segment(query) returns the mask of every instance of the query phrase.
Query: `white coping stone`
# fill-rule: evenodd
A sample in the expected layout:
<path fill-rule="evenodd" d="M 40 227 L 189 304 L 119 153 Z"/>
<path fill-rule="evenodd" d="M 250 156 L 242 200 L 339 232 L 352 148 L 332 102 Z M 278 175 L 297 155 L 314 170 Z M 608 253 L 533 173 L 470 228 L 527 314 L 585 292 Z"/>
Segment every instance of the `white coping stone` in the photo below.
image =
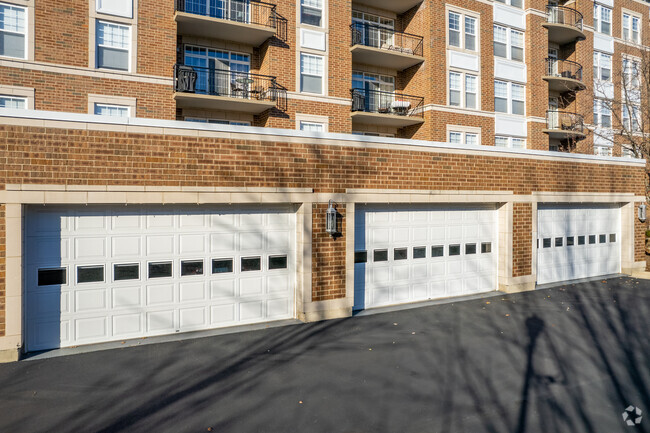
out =
<path fill-rule="evenodd" d="M 645 166 L 645 159 L 636 159 L 620 157 L 577 154 L 537 150 L 504 148 L 491 146 L 475 145 L 459 145 L 442 142 L 384 137 L 366 136 L 338 133 L 309 132 L 289 129 L 269 128 L 234 125 L 206 124 L 184 121 L 140 118 L 123 118 L 76 113 L 0 108 L 0 124 L 8 122 L 4 119 L 16 119 L 89 123 L 120 126 L 125 124 L 143 127 L 151 126 L 165 128 L 166 132 L 173 133 L 169 130 L 183 130 L 196 132 L 209 131 L 216 133 L 262 136 L 272 137 L 277 135 L 277 140 L 315 139 L 320 140 L 326 145 L 325 140 L 354 143 L 382 144 L 434 148 L 458 151 L 471 151 L 495 155 L 521 155 L 527 157 L 536 156 L 555 159 L 578 160 L 595 163 L 612 162 L 619 164 Z M 77 129 L 86 129 L 83 124 Z"/>

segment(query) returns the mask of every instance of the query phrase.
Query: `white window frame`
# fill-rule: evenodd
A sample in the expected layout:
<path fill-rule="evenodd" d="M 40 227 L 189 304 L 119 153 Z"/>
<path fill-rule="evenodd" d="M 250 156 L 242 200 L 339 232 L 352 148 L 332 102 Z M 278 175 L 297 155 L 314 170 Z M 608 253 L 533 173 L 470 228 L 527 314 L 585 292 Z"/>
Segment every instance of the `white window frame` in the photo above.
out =
<path fill-rule="evenodd" d="M 480 54 L 480 18 L 479 14 L 461 10 L 453 8 L 455 9 L 446 9 L 446 44 L 448 49 L 464 51 L 476 54 Z M 452 31 L 450 18 L 451 14 L 459 15 L 459 29 L 454 31 L 458 31 L 459 35 L 459 46 L 453 45 L 449 42 L 451 41 L 450 34 Z M 474 24 L 474 49 L 467 49 L 467 27 L 468 19 L 473 20 Z"/>
<path fill-rule="evenodd" d="M 594 51 L 593 54 L 594 82 L 612 82 L 612 56 L 613 55 L 597 51 Z M 609 79 L 602 79 L 602 73 L 603 69 L 603 58 L 609 58 Z"/>
<path fill-rule="evenodd" d="M 298 3 L 298 17 L 297 22 L 301 25 L 318 28 L 323 28 L 325 23 L 325 0 L 300 0 Z M 320 25 L 318 26 L 311 24 L 302 22 L 302 16 L 303 8 L 315 10 L 320 11 Z M 316 6 L 309 4 L 304 4 L 306 3 L 315 2 L 313 1 L 319 2 L 321 6 Z"/>
<path fill-rule="evenodd" d="M 27 98 L 25 97 L 18 96 L 12 95 L 0 94 L 0 99 L 7 99 L 12 100 L 17 102 L 19 101 L 23 103 L 23 107 L 13 108 L 15 107 L 3 107 L 1 108 L 20 109 L 27 109 L 27 103 L 28 105 Z"/>
<path fill-rule="evenodd" d="M 298 67 L 299 71 L 298 81 L 299 87 L 299 92 L 302 93 L 316 95 L 325 95 L 326 65 L 325 56 L 301 51 L 299 55 L 299 63 Z M 310 74 L 303 73 L 302 64 L 302 60 L 303 56 L 313 57 L 320 59 L 321 75 Z M 321 81 L 321 86 L 320 93 L 309 92 L 302 90 L 302 77 L 303 75 L 315 77 L 320 77 Z"/>
<path fill-rule="evenodd" d="M 34 99 L 35 92 L 34 88 L 23 87 L 4 85 L 0 85 L 0 96 L 25 100 L 25 109 L 32 110 L 34 109 Z"/>
<path fill-rule="evenodd" d="M 506 5 L 514 7 L 514 8 L 523 9 L 523 0 L 495 0 Z M 512 3 L 517 2 L 519 3 L 519 5 L 515 4 Z"/>
<path fill-rule="evenodd" d="M 480 83 L 480 78 L 478 74 L 454 69 L 447 70 L 447 105 L 451 107 L 461 108 L 471 110 L 479 110 L 481 106 L 481 102 L 480 98 L 481 94 Z M 467 107 L 467 94 L 473 92 L 467 92 L 468 76 L 475 80 L 476 86 L 475 99 L 476 103 L 476 107 Z M 451 105 L 451 91 L 460 91 L 460 105 Z M 455 74 L 460 76 L 460 89 L 452 89 L 452 84 L 451 75 Z"/>
<path fill-rule="evenodd" d="M 593 120 L 594 125 L 604 129 L 612 129 L 612 116 L 611 109 L 605 100 L 599 99 L 594 99 Z M 602 122 L 605 113 L 609 113 L 609 126 L 604 126 Z"/>
<path fill-rule="evenodd" d="M 24 16 L 24 33 L 1 30 L 0 32 L 3 32 L 20 35 L 24 37 L 23 57 L 17 57 L 4 55 L 0 56 L 2 58 L 29 60 L 33 60 L 33 53 L 31 53 L 30 47 L 33 47 L 33 33 L 31 24 L 33 21 L 33 0 L 32 1 L 23 3 L 14 3 L 0 2 L 0 5 L 21 10 Z M 31 8 L 29 7 L 31 3 Z"/>
<path fill-rule="evenodd" d="M 607 156 L 611 157 L 613 152 L 613 148 L 611 146 L 595 145 L 594 148 L 594 154 L 600 156 Z"/>
<path fill-rule="evenodd" d="M 525 32 L 510 27 L 497 24 L 493 24 L 493 49 L 493 53 L 495 57 L 504 58 L 512 61 L 521 62 L 525 62 Z M 494 47 L 497 43 L 505 45 L 506 49 L 506 56 L 498 56 Z M 497 29 L 505 31 L 506 35 L 506 42 L 496 41 L 495 38 Z M 522 45 L 518 46 L 513 44 L 513 33 L 521 34 L 522 40 Z M 521 48 L 522 58 L 521 60 L 515 59 L 512 57 L 513 48 Z"/>
<path fill-rule="evenodd" d="M 626 83 L 630 83 L 630 85 L 627 89 L 627 91 L 639 90 L 641 86 L 641 75 L 640 71 L 641 65 L 641 61 L 640 59 L 628 56 L 624 56 L 622 62 L 622 71 L 623 85 L 629 85 Z M 630 63 L 634 67 L 632 68 L 629 67 Z M 623 88 L 622 91 L 626 91 Z M 635 78 L 636 82 L 633 81 Z"/>
<path fill-rule="evenodd" d="M 506 80 L 494 79 L 495 92 L 494 93 L 495 103 L 494 105 L 495 113 L 515 115 L 518 116 L 526 116 L 526 102 L 525 93 L 526 91 L 525 84 L 513 82 L 505 81 Z M 506 84 L 507 94 L 506 100 L 507 106 L 507 111 L 505 112 L 496 110 L 496 82 Z M 523 88 L 523 99 L 513 99 L 513 86 L 519 86 Z M 514 101 L 519 101 L 523 103 L 524 112 L 520 114 L 518 113 L 513 113 L 513 109 L 512 109 Z"/>
<path fill-rule="evenodd" d="M 102 107 L 120 109 L 125 109 L 126 111 L 126 116 L 113 116 L 116 117 L 125 118 L 131 117 L 131 110 L 129 106 L 123 105 L 112 104 L 100 103 L 99 102 L 94 104 L 93 110 L 93 114 L 98 115 L 96 111 L 98 107 Z"/>
<path fill-rule="evenodd" d="M 455 144 L 463 146 L 467 146 L 469 144 L 467 142 L 468 136 L 476 136 L 476 145 L 481 145 L 481 127 L 473 127 L 462 125 L 453 125 L 447 124 L 446 128 L 447 130 L 447 136 L 446 134 L 447 143 L 451 144 Z M 451 137 L 455 134 L 460 136 L 460 143 L 452 143 L 452 139 Z"/>
<path fill-rule="evenodd" d="M 527 142 L 526 138 L 520 137 L 505 136 L 501 135 L 497 135 L 495 138 L 495 147 L 511 148 L 516 149 L 527 149 Z M 501 146 L 497 145 L 497 140 L 505 140 L 506 142 L 505 146 Z M 514 146 L 514 142 L 519 142 L 523 143 L 523 146 Z"/>
<path fill-rule="evenodd" d="M 318 124 L 323 126 L 322 133 L 327 133 L 329 130 L 329 116 L 314 115 L 302 113 L 295 113 L 295 120 L 296 130 L 301 130 L 301 124 L 305 123 L 312 124 Z"/>
<path fill-rule="evenodd" d="M 594 31 L 600 33 L 611 36 L 612 34 L 612 9 L 608 7 L 598 4 L 594 4 L 594 13 L 593 15 L 594 19 L 593 23 Z M 609 29 L 607 33 L 602 31 L 603 25 L 602 27 L 603 22 L 609 22 Z M 609 21 L 604 21 L 603 18 L 607 13 L 608 10 Z"/>
<path fill-rule="evenodd" d="M 621 36 L 624 41 L 629 42 L 636 44 L 640 44 L 642 39 L 641 33 L 642 31 L 642 24 L 643 20 L 641 15 L 632 12 L 628 10 L 622 10 L 621 31 Z M 636 38 L 633 38 L 634 32 L 634 21 L 637 25 L 637 31 Z"/>
<path fill-rule="evenodd" d="M 641 132 L 641 109 L 640 105 L 632 104 L 622 104 L 622 115 L 621 119 L 623 128 L 630 132 Z M 634 120 L 631 124 L 630 122 L 634 119 Z"/>
<path fill-rule="evenodd" d="M 137 99 L 132 97 L 117 96 L 93 94 L 88 94 L 88 114 L 95 114 L 95 105 L 115 106 L 128 107 L 129 117 L 136 117 L 136 111 Z"/>
<path fill-rule="evenodd" d="M 133 29 L 132 25 L 119 22 L 110 21 L 102 19 L 96 19 L 95 32 L 95 69 L 121 72 L 126 73 L 131 72 L 133 67 L 132 63 L 133 49 Z M 103 68 L 99 68 L 99 41 L 97 35 L 99 27 L 99 24 L 105 24 L 126 27 L 128 30 L 128 36 L 129 38 L 127 52 L 128 65 L 126 70 L 119 69 Z M 105 46 L 109 48 L 116 48 L 109 46 Z M 124 50 L 121 47 L 116 49 Z"/>

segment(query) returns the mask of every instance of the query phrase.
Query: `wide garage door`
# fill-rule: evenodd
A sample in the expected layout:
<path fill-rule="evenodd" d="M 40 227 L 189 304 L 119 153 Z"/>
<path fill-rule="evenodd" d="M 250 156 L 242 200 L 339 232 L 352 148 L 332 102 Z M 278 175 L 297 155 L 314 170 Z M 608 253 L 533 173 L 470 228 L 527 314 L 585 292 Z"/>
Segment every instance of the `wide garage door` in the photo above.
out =
<path fill-rule="evenodd" d="M 497 290 L 497 218 L 495 207 L 424 207 L 404 206 L 360 207 L 356 211 L 355 230 L 355 309 L 359 309 Z"/>
<path fill-rule="evenodd" d="M 537 284 L 544 284 L 590 277 L 619 273 L 621 265 L 620 230 L 620 210 L 619 206 L 601 205 L 578 206 L 556 205 L 538 205 L 538 239 Z"/>
<path fill-rule="evenodd" d="M 27 348 L 31 351 L 52 348 L 282 319 L 294 317 L 295 255 L 295 212 L 291 208 L 181 207 L 92 207 L 32 207 L 26 213 L 25 256 Z"/>

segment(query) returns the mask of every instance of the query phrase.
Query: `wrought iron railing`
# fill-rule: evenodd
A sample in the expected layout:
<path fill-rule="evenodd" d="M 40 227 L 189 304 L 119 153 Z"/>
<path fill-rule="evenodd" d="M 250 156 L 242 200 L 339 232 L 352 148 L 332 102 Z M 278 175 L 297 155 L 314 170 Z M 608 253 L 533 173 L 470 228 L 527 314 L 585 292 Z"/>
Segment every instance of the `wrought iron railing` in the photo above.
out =
<path fill-rule="evenodd" d="M 548 23 L 557 24 L 562 24 L 572 26 L 582 31 L 583 29 L 583 15 L 575 9 L 567 7 L 555 5 L 546 5 L 547 21 Z"/>
<path fill-rule="evenodd" d="M 222 19 L 242 23 L 259 25 L 276 30 L 276 35 L 281 39 L 286 40 L 287 26 L 287 19 L 279 15 L 276 10 L 276 5 L 260 1 L 246 0 L 176 0 L 176 11 Z"/>
<path fill-rule="evenodd" d="M 423 106 L 424 98 L 416 96 L 406 95 L 398 93 L 366 89 L 351 89 L 352 105 L 352 111 L 355 112 L 359 111 L 364 112 L 389 114 L 405 116 L 423 117 Z"/>
<path fill-rule="evenodd" d="M 360 45 L 408 54 L 412 55 L 423 56 L 423 37 L 407 33 L 399 32 L 383 27 L 366 23 L 357 23 L 350 25 L 351 33 L 351 46 Z"/>
<path fill-rule="evenodd" d="M 282 110 L 286 110 L 287 104 L 287 90 L 276 82 L 276 77 L 207 67 L 201 67 L 176 64 L 174 68 L 174 90 L 178 92 L 202 94 L 257 101 L 268 101 L 275 102 L 277 107 Z"/>
<path fill-rule="evenodd" d="M 546 76 L 566 78 L 582 81 L 582 67 L 579 63 L 568 60 L 558 60 L 560 59 L 546 58 Z"/>
<path fill-rule="evenodd" d="M 547 129 L 552 130 L 559 130 L 584 134 L 584 120 L 583 116 L 579 114 L 555 110 L 548 110 L 546 113 L 546 119 Z"/>

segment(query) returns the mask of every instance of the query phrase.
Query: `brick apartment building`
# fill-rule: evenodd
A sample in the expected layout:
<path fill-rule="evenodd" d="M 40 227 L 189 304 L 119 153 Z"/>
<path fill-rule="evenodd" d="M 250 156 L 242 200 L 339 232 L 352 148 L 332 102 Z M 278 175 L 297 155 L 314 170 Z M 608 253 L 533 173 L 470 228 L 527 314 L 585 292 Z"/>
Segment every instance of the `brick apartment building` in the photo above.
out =
<path fill-rule="evenodd" d="M 637 217 L 645 198 L 645 164 L 590 131 L 618 127 L 601 100 L 621 93 L 620 76 L 633 66 L 650 36 L 648 3 L 635 0 L 553 3 L 537 0 L 295 0 L 272 3 L 243 0 L 2 0 L 0 8 L 0 360 L 17 359 L 22 352 L 294 318 L 306 321 L 349 316 L 353 310 L 498 290 L 509 292 L 534 289 L 537 285 L 644 269 L 643 222 Z M 334 227 L 327 219 L 335 208 Z"/>

